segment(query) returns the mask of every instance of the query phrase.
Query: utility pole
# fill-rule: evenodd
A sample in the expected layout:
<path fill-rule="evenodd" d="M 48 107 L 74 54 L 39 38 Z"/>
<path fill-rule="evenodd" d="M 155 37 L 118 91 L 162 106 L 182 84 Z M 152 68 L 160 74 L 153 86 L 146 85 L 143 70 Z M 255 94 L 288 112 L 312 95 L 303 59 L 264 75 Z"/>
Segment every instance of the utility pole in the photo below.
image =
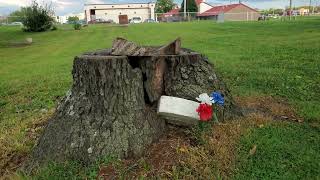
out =
<path fill-rule="evenodd" d="M 309 16 L 311 13 L 311 8 L 312 0 L 310 0 L 309 3 Z"/>
<path fill-rule="evenodd" d="M 184 0 L 184 18 L 186 18 L 186 0 Z"/>
<path fill-rule="evenodd" d="M 292 11 L 292 0 L 290 0 L 290 4 L 289 9 L 290 13 L 289 11 L 289 18 L 291 21 Z"/>

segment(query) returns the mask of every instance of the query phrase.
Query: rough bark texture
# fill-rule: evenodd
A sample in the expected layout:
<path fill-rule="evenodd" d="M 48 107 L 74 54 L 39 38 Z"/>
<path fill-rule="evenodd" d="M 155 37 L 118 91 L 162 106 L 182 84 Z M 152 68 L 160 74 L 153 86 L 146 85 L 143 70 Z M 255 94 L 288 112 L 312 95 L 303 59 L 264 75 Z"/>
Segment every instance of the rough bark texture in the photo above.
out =
<path fill-rule="evenodd" d="M 155 110 L 145 105 L 142 73 L 140 69 L 131 67 L 126 56 L 111 57 L 109 56 L 81 56 L 75 58 L 73 70 L 73 84 L 72 89 L 59 106 L 54 116 L 49 122 L 43 135 L 33 153 L 33 163 L 40 163 L 49 160 L 62 161 L 68 159 L 74 159 L 82 161 L 85 163 L 91 162 L 102 155 L 116 155 L 120 157 L 137 156 L 143 154 L 144 147 L 160 136 L 165 131 L 165 122 L 157 117 Z"/>
<path fill-rule="evenodd" d="M 219 110 L 220 116 L 230 118 L 240 113 L 233 103 L 232 97 L 228 90 L 217 75 L 212 64 L 210 64 L 204 56 L 186 49 L 180 49 L 180 40 L 178 39 L 166 46 L 158 47 L 142 47 L 120 38 L 114 41 L 113 48 L 89 53 L 75 58 L 73 68 L 73 84 L 71 90 L 59 105 L 54 116 L 52 117 L 33 151 L 31 160 L 27 166 L 32 167 L 50 160 L 62 161 L 71 159 L 89 163 L 101 156 L 108 155 L 115 155 L 119 157 L 138 156 L 142 154 L 145 147 L 160 137 L 166 128 L 165 121 L 156 115 L 157 102 L 162 95 L 174 96 L 194 100 L 200 94 L 205 92 L 210 93 L 214 90 L 221 91 L 225 96 L 225 108 Z M 177 55 L 162 54 L 169 52 Z"/>

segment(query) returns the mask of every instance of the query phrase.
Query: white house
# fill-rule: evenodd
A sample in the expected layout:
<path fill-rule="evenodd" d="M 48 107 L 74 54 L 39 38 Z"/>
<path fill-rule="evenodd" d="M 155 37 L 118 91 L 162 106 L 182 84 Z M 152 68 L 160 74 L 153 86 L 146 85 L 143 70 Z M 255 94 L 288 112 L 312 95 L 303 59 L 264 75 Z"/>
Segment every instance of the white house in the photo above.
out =
<path fill-rule="evenodd" d="M 84 10 L 85 18 L 86 22 L 94 21 L 97 19 L 107 20 L 111 20 L 115 22 L 115 23 L 119 23 L 119 15 L 127 15 L 128 19 L 132 19 L 134 17 L 140 17 L 143 21 L 146 19 L 154 19 L 155 17 L 155 13 L 154 11 L 155 7 L 155 3 L 151 2 L 147 3 L 139 3 L 117 4 L 85 4 L 84 6 Z"/>
<path fill-rule="evenodd" d="M 197 0 L 196 3 L 198 7 L 198 13 L 202 13 L 212 8 L 213 8 L 213 6 L 209 4 L 204 0 Z"/>
<path fill-rule="evenodd" d="M 85 18 L 85 14 L 83 13 L 70 13 L 68 14 L 67 14 L 63 16 L 55 16 L 55 18 L 56 22 L 57 22 L 61 24 L 67 23 L 69 17 L 78 17 L 80 21 L 81 20 L 84 20 Z"/>

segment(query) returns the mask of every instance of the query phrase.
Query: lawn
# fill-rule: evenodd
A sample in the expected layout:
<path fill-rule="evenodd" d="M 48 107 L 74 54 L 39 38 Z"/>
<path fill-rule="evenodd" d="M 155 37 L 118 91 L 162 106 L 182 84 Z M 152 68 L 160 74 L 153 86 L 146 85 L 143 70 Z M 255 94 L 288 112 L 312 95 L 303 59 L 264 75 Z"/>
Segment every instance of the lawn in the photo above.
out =
<path fill-rule="evenodd" d="M 282 22 L 277 21 L 263 22 L 230 22 L 219 24 L 209 21 L 160 24 L 138 24 L 127 27 L 119 27 L 103 25 L 90 26 L 79 31 L 74 30 L 68 26 L 62 26 L 56 31 L 37 33 L 26 33 L 15 27 L 8 27 L 0 26 L 0 149 L 0 168 L 8 167 L 7 162 L 17 158 L 22 160 L 30 151 L 37 137 L 30 137 L 30 129 L 38 123 L 45 121 L 51 114 L 58 101 L 69 89 L 72 81 L 71 73 L 73 60 L 75 56 L 87 51 L 110 47 L 113 39 L 120 36 L 144 45 L 160 45 L 171 41 L 177 37 L 181 37 L 183 46 L 200 52 L 206 55 L 215 65 L 234 95 L 240 98 L 247 97 L 269 97 L 284 99 L 304 121 L 303 123 L 278 123 L 270 122 L 263 128 L 250 127 L 248 131 L 244 133 L 234 147 L 236 149 L 235 166 L 231 177 L 238 179 L 320 179 L 320 129 L 319 125 L 320 115 L 320 18 L 315 17 Z M 21 41 L 28 37 L 33 37 L 34 44 L 23 47 L 11 47 L 10 43 Z M 257 152 L 248 158 L 247 153 L 253 144 L 257 144 Z"/>

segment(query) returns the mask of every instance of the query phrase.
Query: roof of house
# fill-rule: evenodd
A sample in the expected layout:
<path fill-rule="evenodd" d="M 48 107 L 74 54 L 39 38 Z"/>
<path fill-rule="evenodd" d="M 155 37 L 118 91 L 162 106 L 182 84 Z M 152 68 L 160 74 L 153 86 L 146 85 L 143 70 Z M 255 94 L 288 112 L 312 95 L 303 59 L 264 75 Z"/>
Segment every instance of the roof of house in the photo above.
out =
<path fill-rule="evenodd" d="M 232 9 L 240 6 L 244 6 L 256 12 L 258 11 L 250 7 L 245 5 L 245 4 L 240 3 L 238 4 L 234 4 L 218 6 L 214 6 L 214 7 L 202 13 L 199 13 L 198 16 L 209 16 L 218 15 L 220 13 L 226 13 Z"/>
<path fill-rule="evenodd" d="M 115 3 L 117 2 L 113 3 L 92 3 L 84 4 L 84 6 L 88 6 L 97 5 L 97 6 L 102 5 L 119 5 L 134 4 L 154 4 L 154 2 L 140 2 L 142 3 L 136 2 L 132 2 L 122 1 L 124 2 Z"/>
<path fill-rule="evenodd" d="M 179 10 L 181 9 L 177 8 L 175 9 L 173 9 L 168 12 L 163 14 L 164 16 L 168 16 L 175 15 L 179 14 Z"/>
<path fill-rule="evenodd" d="M 202 0 L 195 0 L 196 4 L 197 5 L 198 5 L 202 2 L 204 1 Z"/>

